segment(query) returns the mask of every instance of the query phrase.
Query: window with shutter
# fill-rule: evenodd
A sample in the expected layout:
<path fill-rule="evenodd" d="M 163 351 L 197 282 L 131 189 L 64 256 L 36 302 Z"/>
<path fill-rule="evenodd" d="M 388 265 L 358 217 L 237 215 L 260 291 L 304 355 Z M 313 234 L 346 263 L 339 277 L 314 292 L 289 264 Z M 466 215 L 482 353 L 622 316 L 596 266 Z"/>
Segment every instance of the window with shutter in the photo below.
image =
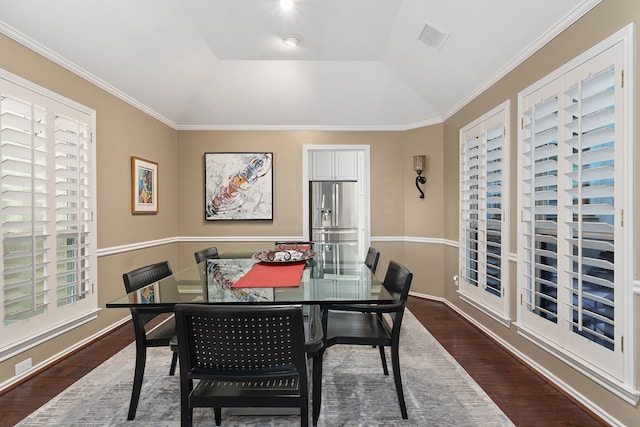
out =
<path fill-rule="evenodd" d="M 522 186 L 525 190 L 522 194 L 526 201 L 523 205 L 523 250 L 526 255 L 523 264 L 526 301 L 528 311 L 553 323 L 558 324 L 558 135 L 558 99 L 555 88 L 548 87 L 544 90 L 552 89 L 553 94 L 546 98 L 541 92 L 542 100 L 524 113 L 527 122 L 524 128 L 527 136 L 522 142 L 520 148 L 524 159 L 521 174 L 523 179 Z"/>
<path fill-rule="evenodd" d="M 508 264 L 506 245 L 508 241 L 507 233 L 508 229 L 504 222 L 506 218 L 506 197 L 508 180 L 506 154 L 510 104 L 508 101 L 460 130 L 460 195 L 461 199 L 460 244 L 460 272 L 459 291 L 462 298 L 477 307 L 488 312 L 503 322 L 509 322 L 508 299 L 508 288 L 505 284 Z"/>
<path fill-rule="evenodd" d="M 93 288 L 96 273 L 95 226 L 91 215 L 95 208 L 95 179 L 94 175 L 95 151 L 91 138 L 95 116 L 94 112 L 19 78 L 3 72 L 0 76 L 0 138 L 2 207 L 0 229 L 2 233 L 2 287 L 0 313 L 2 320 L 0 327 L 0 360 L 96 316 L 97 298 Z"/>
<path fill-rule="evenodd" d="M 632 257 L 634 219 L 630 218 L 623 224 L 621 217 L 626 207 L 631 213 L 635 183 L 633 179 L 633 140 L 631 103 L 625 101 L 633 96 L 623 83 L 623 76 L 629 60 L 626 54 L 631 37 L 624 31 L 599 45 L 523 92 L 519 95 L 521 122 L 519 144 L 521 221 L 519 225 L 519 291 L 521 295 L 518 320 L 521 333 L 570 363 L 580 365 L 607 387 L 619 389 L 633 384 L 635 375 L 622 349 L 622 337 L 627 336 L 627 345 L 633 347 L 633 316 L 626 299 L 632 298 L 633 261 Z"/>

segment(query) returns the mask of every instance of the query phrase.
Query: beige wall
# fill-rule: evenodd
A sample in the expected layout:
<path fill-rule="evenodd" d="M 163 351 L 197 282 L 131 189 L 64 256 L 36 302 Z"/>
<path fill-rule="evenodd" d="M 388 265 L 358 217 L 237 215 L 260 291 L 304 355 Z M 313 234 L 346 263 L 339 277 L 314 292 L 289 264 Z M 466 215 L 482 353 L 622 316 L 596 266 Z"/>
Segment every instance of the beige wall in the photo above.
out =
<path fill-rule="evenodd" d="M 606 0 L 502 79 L 444 122 L 444 159 L 445 171 L 444 186 L 446 197 L 444 203 L 446 212 L 458 212 L 458 130 L 506 100 L 511 99 L 511 185 L 510 226 L 511 238 L 509 251 L 516 254 L 517 197 L 517 93 L 632 22 L 640 21 L 640 3 L 636 0 Z M 445 298 L 536 363 L 592 401 L 626 425 L 637 425 L 640 415 L 640 410 L 626 403 L 598 385 L 519 336 L 515 327 L 507 328 L 501 326 L 459 299 L 451 278 L 457 271 L 457 250 L 451 248 L 446 250 L 445 277 Z M 447 239 L 458 241 L 458 224 L 456 215 L 446 215 L 444 219 L 445 235 Z M 517 302 L 516 264 L 510 263 L 510 284 L 512 317 L 515 321 Z M 640 81 L 636 70 L 636 82 Z M 640 220 L 636 209 L 636 221 Z M 636 51 L 639 42 L 636 38 Z"/>
<path fill-rule="evenodd" d="M 178 138 L 180 150 L 178 155 L 179 181 L 180 193 L 177 200 L 181 207 L 178 220 L 178 233 L 182 236 L 292 236 L 303 234 L 302 211 L 303 178 L 302 173 L 303 145 L 326 144 L 371 145 L 372 235 L 403 235 L 403 212 L 397 208 L 403 204 L 404 188 L 410 185 L 409 179 L 404 179 L 402 167 L 409 166 L 403 157 L 403 132 L 275 132 L 189 131 L 179 133 Z M 205 152 L 258 151 L 273 152 L 274 190 L 274 221 L 245 221 L 237 222 L 204 220 L 203 174 L 203 156 Z"/>
<path fill-rule="evenodd" d="M 435 238 L 444 239 L 444 231 L 442 227 L 445 213 L 443 206 L 444 191 L 443 180 L 443 126 L 439 124 L 409 131 L 404 134 L 404 147 L 401 167 L 404 173 L 403 177 L 405 198 L 404 205 L 404 230 L 403 235 L 412 237 Z M 428 181 L 422 186 L 426 198 L 420 199 L 418 191 L 415 187 L 415 179 L 417 175 L 413 168 L 413 155 L 427 155 L 425 175 Z M 374 232 L 373 235 L 380 235 Z"/>
<path fill-rule="evenodd" d="M 192 263 L 192 250 L 215 245 L 221 250 L 234 248 L 264 249 L 264 243 L 254 242 L 228 244 L 215 238 L 226 237 L 303 236 L 302 198 L 304 177 L 302 167 L 303 145 L 369 145 L 371 168 L 371 210 L 372 236 L 380 238 L 417 237 L 441 237 L 442 229 L 442 125 L 435 125 L 408 132 L 277 132 L 181 131 L 178 135 L 179 152 L 178 157 L 179 206 L 178 223 L 178 235 L 188 238 L 211 238 L 199 243 L 180 243 L 180 263 Z M 274 221 L 245 221 L 237 222 L 204 220 L 203 170 L 203 155 L 207 152 L 230 152 L 235 151 L 265 151 L 274 153 Z M 408 252 L 413 256 L 405 258 L 405 245 L 374 243 L 378 247 L 386 246 L 380 264 L 379 276 L 383 278 L 389 259 L 406 262 L 416 277 L 412 289 L 423 294 L 438 295 L 442 293 L 440 277 L 442 258 L 440 245 L 417 245 Z M 429 156 L 425 199 L 419 199 L 414 183 L 415 173 L 412 169 L 412 157 L 415 153 Z M 424 277 L 430 277 L 430 281 L 420 280 Z"/>
<path fill-rule="evenodd" d="M 177 231 L 177 131 L 160 123 L 133 107 L 8 38 L 0 34 L 0 68 L 10 72 L 79 103 L 96 110 L 97 186 L 97 210 L 98 249 L 134 244 L 166 238 L 175 238 Z M 99 257 L 98 262 L 98 303 L 103 309 L 107 301 L 114 299 L 123 292 L 122 273 L 143 264 L 166 259 L 176 262 L 176 245 L 164 245 L 146 249 Z M 25 352 L 0 363 L 0 384 L 14 377 L 14 365 L 30 357 L 34 366 L 97 334 L 129 314 L 124 310 L 104 309 L 99 312 L 97 319 Z M 133 155 L 159 162 L 159 214 L 151 216 L 131 216 L 131 188 L 130 159 Z"/>
<path fill-rule="evenodd" d="M 264 242 L 219 242 L 216 238 L 234 236 L 286 236 L 302 234 L 302 146 L 306 144 L 369 144 L 371 149 L 371 205 L 373 242 L 382 252 L 378 274 L 382 278 L 390 258 L 404 262 L 415 273 L 412 292 L 446 299 L 482 325 L 624 423 L 631 425 L 640 417 L 639 411 L 518 336 L 513 328 L 505 329 L 459 300 L 451 278 L 458 270 L 458 252 L 455 244 L 458 240 L 458 130 L 507 99 L 511 99 L 512 113 L 511 133 L 512 201 L 510 253 L 516 253 L 515 221 L 516 193 L 516 109 L 518 92 L 627 24 L 640 19 L 640 3 L 636 0 L 605 0 L 590 13 L 461 110 L 441 124 L 403 132 L 243 132 L 175 131 L 56 65 L 5 37 L 0 35 L 0 67 L 95 109 L 98 117 L 98 246 L 101 251 L 127 245 L 141 245 L 161 239 L 181 238 L 180 242 L 120 252 L 99 257 L 99 305 L 103 305 L 122 291 L 121 273 L 136 267 L 163 259 L 169 259 L 175 269 L 193 263 L 193 251 L 215 244 L 223 250 L 263 248 Z M 274 155 L 274 222 L 205 222 L 203 212 L 203 153 L 227 151 L 272 151 Z M 159 215 L 133 216 L 130 212 L 130 158 L 132 154 L 158 162 L 160 180 Z M 12 377 L 14 364 L 29 356 L 37 363 L 94 334 L 128 314 L 123 310 L 106 309 L 101 311 L 99 319 L 12 359 L 0 363 L 0 383 Z M 428 155 L 425 199 L 419 199 L 414 184 L 411 157 L 418 154 Z M 515 266 L 511 264 L 510 284 L 513 314 L 517 305 Z"/>
<path fill-rule="evenodd" d="M 444 235 L 443 221 L 446 214 L 443 203 L 444 197 L 443 126 L 441 124 L 421 128 L 406 132 L 404 136 L 404 146 L 402 164 L 404 187 L 404 230 L 401 235 L 406 237 L 407 241 L 404 246 L 404 256 L 400 259 L 414 274 L 411 291 L 420 295 L 442 297 L 444 290 L 444 248 L 442 242 Z M 415 185 L 416 173 L 413 169 L 413 155 L 427 155 L 426 172 L 427 182 L 422 187 L 426 197 L 421 200 Z M 389 260 L 382 244 L 375 244 L 382 250 L 380 264 L 385 270 Z M 381 278 L 384 270 L 377 274 Z M 380 236 L 374 232 L 373 236 Z"/>

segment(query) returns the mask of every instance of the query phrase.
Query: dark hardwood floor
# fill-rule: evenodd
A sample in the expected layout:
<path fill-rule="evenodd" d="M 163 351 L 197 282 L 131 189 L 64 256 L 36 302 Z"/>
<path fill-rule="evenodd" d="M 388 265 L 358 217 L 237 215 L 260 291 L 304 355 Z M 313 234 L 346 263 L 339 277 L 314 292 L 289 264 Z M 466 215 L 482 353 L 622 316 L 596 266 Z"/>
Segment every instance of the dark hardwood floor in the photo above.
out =
<path fill-rule="evenodd" d="M 411 297 L 407 307 L 427 328 L 430 332 L 475 380 L 517 426 L 576 426 L 585 427 L 606 425 L 581 407 L 501 348 L 479 330 L 442 303 Z M 0 396 L 0 406 L 1 410 L 0 427 L 14 425 L 91 370 L 133 341 L 133 328 L 129 323 Z"/>
<path fill-rule="evenodd" d="M 506 351 L 473 325 L 442 303 L 411 297 L 408 303 L 408 308 L 415 316 L 470 375 L 512 421 L 516 426 L 578 426 L 583 427 L 607 425 L 580 406 Z"/>

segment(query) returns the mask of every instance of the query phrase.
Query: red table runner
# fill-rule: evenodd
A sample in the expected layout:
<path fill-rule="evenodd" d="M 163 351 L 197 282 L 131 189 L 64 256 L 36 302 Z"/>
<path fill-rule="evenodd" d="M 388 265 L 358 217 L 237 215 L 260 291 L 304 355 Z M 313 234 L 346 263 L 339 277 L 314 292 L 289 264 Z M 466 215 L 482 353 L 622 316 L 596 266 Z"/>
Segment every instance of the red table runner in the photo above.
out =
<path fill-rule="evenodd" d="M 243 276 L 234 284 L 230 287 L 235 288 L 260 287 L 294 287 L 299 286 L 301 278 L 306 262 L 304 261 L 294 263 L 280 264 L 272 263 L 274 264 L 257 263 Z"/>

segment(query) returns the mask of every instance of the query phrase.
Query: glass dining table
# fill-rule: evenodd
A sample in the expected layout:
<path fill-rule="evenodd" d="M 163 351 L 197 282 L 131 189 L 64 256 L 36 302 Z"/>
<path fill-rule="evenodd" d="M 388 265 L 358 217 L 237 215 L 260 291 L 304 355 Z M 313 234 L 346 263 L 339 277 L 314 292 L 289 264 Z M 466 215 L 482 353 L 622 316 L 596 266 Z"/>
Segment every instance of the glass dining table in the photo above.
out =
<path fill-rule="evenodd" d="M 193 265 L 138 290 L 120 297 L 106 304 L 106 308 L 139 307 L 160 307 L 171 309 L 179 303 L 222 304 L 301 304 L 305 305 L 372 304 L 393 302 L 393 298 L 382 284 L 358 256 L 353 247 L 339 244 L 317 244 L 314 248 L 315 255 L 304 263 L 299 281 L 285 286 L 274 285 L 239 287 L 242 278 L 257 271 L 253 267 L 266 264 L 254 258 L 252 253 L 231 252 L 221 253 L 219 258 L 206 260 L 198 264 Z M 277 283 L 280 270 L 265 268 L 262 273 L 268 275 L 271 270 Z M 275 282 L 267 277 L 265 282 Z"/>

